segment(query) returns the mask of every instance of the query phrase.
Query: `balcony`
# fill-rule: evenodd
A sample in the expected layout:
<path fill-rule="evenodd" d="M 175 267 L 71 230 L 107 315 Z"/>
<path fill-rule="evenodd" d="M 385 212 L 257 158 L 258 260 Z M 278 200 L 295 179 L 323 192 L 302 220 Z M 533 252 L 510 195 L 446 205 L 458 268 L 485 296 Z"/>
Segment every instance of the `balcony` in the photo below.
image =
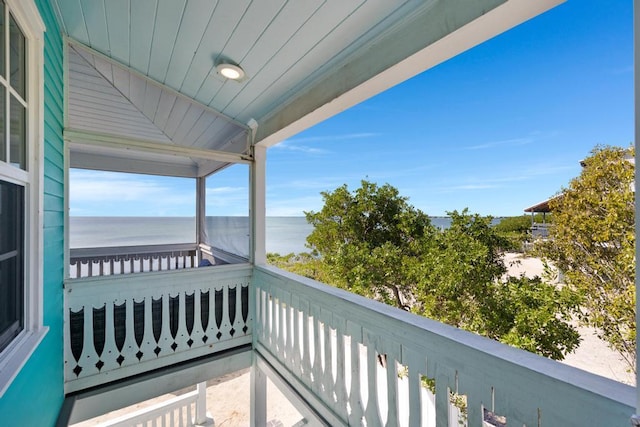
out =
<path fill-rule="evenodd" d="M 327 425 L 367 425 L 456 426 L 461 424 L 493 426 L 628 425 L 633 410 L 636 389 L 370 300 L 272 267 L 239 264 L 212 267 L 72 279 L 65 283 L 65 385 L 67 394 L 108 387 L 117 390 L 118 382 L 176 368 L 178 372 L 185 363 L 201 362 L 233 350 L 243 349 L 253 353 L 253 408 L 257 426 L 263 421 L 267 376 L 277 384 L 310 422 Z"/>

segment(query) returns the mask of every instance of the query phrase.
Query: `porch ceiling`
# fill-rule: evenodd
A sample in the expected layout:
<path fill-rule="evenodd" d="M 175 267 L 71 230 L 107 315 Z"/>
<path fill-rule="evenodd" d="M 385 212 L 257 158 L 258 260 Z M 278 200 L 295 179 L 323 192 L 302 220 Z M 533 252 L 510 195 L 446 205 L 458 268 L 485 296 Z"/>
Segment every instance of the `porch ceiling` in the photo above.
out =
<path fill-rule="evenodd" d="M 290 1 L 210 0 L 119 0 L 109 1 L 53 0 L 61 25 L 72 42 L 69 52 L 70 86 L 67 130 L 110 136 L 124 140 L 143 140 L 161 144 L 247 154 L 247 138 L 240 138 L 252 118 L 259 125 L 253 138 L 257 144 L 272 145 L 522 22 L 554 6 L 564 0 L 369 0 L 345 1 L 303 0 Z M 245 70 L 247 77 L 241 82 L 226 80 L 216 73 L 215 65 L 222 61 L 236 62 Z M 183 160 L 198 157 L 195 151 L 179 160 L 175 153 L 164 159 L 194 168 L 200 174 L 214 170 L 216 166 L 203 167 L 197 160 Z M 87 143 L 78 137 L 80 133 L 68 132 L 67 138 L 76 148 Z M 112 117 L 118 124 L 108 122 L 102 117 Z M 101 83 L 92 87 L 93 78 Z"/>

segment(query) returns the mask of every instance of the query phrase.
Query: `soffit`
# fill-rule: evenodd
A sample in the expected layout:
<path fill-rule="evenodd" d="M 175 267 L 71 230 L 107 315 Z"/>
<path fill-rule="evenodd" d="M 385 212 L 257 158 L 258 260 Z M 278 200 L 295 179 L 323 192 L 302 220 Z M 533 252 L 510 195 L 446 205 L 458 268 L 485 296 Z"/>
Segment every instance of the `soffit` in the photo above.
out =
<path fill-rule="evenodd" d="M 88 47 L 140 75 L 240 123 L 257 122 L 256 142 L 271 145 L 421 72 L 562 2 L 558 0 L 363 0 L 356 1 L 286 0 L 261 1 L 239 0 L 117 0 L 111 1 L 53 0 L 61 26 L 69 38 Z M 240 82 L 225 80 L 216 73 L 215 64 L 223 60 L 240 63 L 248 77 Z"/>

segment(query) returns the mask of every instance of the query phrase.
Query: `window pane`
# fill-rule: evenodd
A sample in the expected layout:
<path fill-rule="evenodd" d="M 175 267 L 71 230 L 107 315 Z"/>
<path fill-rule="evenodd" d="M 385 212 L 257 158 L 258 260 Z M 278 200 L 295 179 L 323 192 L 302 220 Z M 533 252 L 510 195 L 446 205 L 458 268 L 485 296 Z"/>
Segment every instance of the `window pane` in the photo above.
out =
<path fill-rule="evenodd" d="M 0 181 L 0 351 L 5 348 L 18 333 L 24 328 L 24 281 L 23 277 L 24 263 L 23 247 L 24 231 L 23 217 L 24 213 L 24 193 L 23 188 L 17 185 Z"/>
<path fill-rule="evenodd" d="M 5 99 L 6 90 L 4 86 L 0 85 L 0 161 L 7 162 L 6 141 L 6 113 L 5 108 L 6 104 Z"/>
<path fill-rule="evenodd" d="M 22 104 L 13 96 L 11 96 L 10 111 L 10 162 L 14 165 L 19 167 L 24 170 L 26 166 L 26 111 Z"/>
<path fill-rule="evenodd" d="M 6 43 L 5 34 L 5 7 L 4 2 L 0 2 L 0 75 L 6 78 L 5 55 L 5 47 Z"/>
<path fill-rule="evenodd" d="M 25 83 L 26 69 L 25 65 L 26 51 L 25 38 L 18 26 L 13 17 L 11 15 L 10 22 L 10 39 L 9 43 L 10 53 L 10 84 L 20 95 L 25 100 Z"/>

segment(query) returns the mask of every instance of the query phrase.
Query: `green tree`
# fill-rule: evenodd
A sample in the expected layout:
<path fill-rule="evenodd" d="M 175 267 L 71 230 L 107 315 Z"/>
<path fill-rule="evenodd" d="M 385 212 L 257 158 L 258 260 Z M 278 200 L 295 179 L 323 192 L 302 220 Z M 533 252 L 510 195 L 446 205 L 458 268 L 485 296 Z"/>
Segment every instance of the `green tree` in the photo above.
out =
<path fill-rule="evenodd" d="M 491 226 L 492 218 L 451 211 L 452 224 L 448 229 L 439 230 L 432 226 L 427 215 L 415 208 L 390 185 L 379 186 L 363 180 L 361 187 L 351 193 L 346 185 L 322 194 L 325 204 L 319 212 L 306 212 L 307 220 L 315 227 L 308 239 L 308 246 L 321 256 L 314 258 L 313 274 L 322 276 L 323 281 L 368 297 L 547 356 L 559 359 L 578 345 L 578 333 L 566 322 L 572 302 L 568 296 L 558 294 L 556 288 L 539 280 L 505 277 L 506 269 L 500 252 L 506 241 Z"/>
<path fill-rule="evenodd" d="M 635 265 L 634 192 L 633 188 L 634 168 L 634 150 L 616 147 L 596 147 L 588 158 L 584 160 L 581 174 L 570 182 L 550 204 L 554 218 L 554 224 L 550 230 L 550 237 L 541 248 L 542 255 L 553 262 L 563 272 L 566 284 L 583 296 L 580 319 L 586 324 L 597 328 L 600 337 L 625 358 L 630 369 L 635 370 L 636 349 L 635 328 Z"/>
<path fill-rule="evenodd" d="M 332 192 L 323 192 L 324 206 L 319 212 L 309 212 L 305 213 L 308 222 L 314 226 L 314 230 L 307 238 L 308 246 L 321 255 L 328 283 L 406 310 L 410 308 L 410 295 L 416 279 L 413 265 L 417 262 L 425 244 L 435 232 L 427 215 L 408 204 L 407 198 L 400 196 L 398 190 L 388 184 L 381 186 L 363 180 L 360 188 L 351 193 L 345 184 Z"/>

